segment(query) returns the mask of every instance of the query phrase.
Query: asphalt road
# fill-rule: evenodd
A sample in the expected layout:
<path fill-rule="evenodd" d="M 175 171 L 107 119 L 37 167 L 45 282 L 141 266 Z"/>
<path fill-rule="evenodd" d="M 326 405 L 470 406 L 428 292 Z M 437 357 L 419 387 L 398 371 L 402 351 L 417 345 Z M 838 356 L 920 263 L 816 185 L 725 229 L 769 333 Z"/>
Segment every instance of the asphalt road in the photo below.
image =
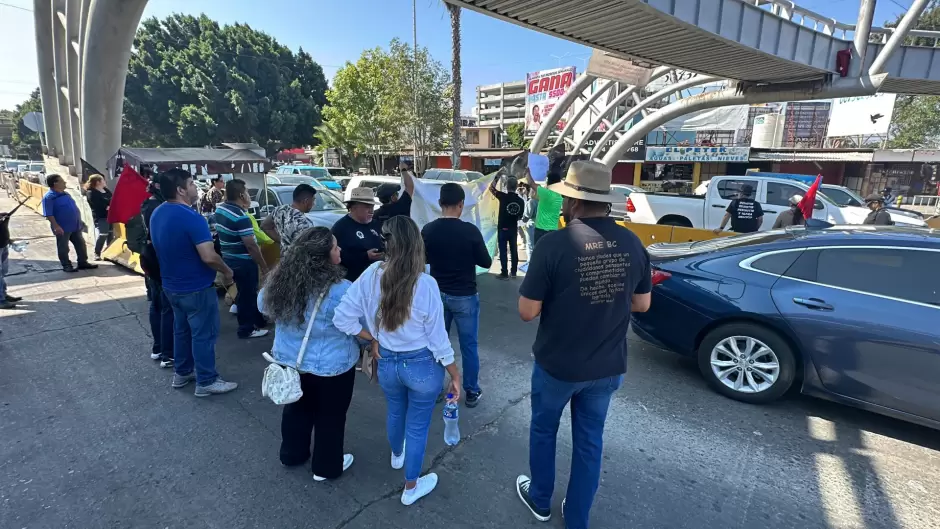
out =
<path fill-rule="evenodd" d="M 446 448 L 439 418 L 433 423 L 425 466 L 441 475 L 437 491 L 410 508 L 399 503 L 402 474 L 389 468 L 384 423 L 385 404 L 380 390 L 359 377 L 347 427 L 347 448 L 357 459 L 345 476 L 332 483 L 314 483 L 308 469 L 283 469 L 278 461 L 280 410 L 259 395 L 267 340 L 237 341 L 233 317 L 224 312 L 217 362 L 222 375 L 242 385 L 235 393 L 201 400 L 169 386 L 171 374 L 150 360 L 146 302 L 141 278 L 112 266 L 70 276 L 59 271 L 46 226 L 37 215 L 25 211 L 12 219 L 13 238 L 34 237 L 25 258 L 14 256 L 10 279 L 12 294 L 28 297 L 21 310 L 0 313 L 0 528 L 346 528 L 533 527 L 538 525 L 515 497 L 514 478 L 527 470 L 531 345 L 537 325 L 521 323 L 515 311 L 517 285 L 482 276 L 481 352 L 484 399 L 476 410 L 461 409 L 461 444 Z M 916 529 L 940 527 L 940 432 L 797 395 L 773 406 L 757 407 L 730 401 L 708 390 L 691 362 L 631 338 L 629 372 L 611 407 L 606 433 L 603 478 L 592 515 L 593 528 L 855 528 Z M 546 527 L 564 527 L 559 511 L 570 462 L 570 438 L 567 421 L 560 432 L 555 517 Z"/>

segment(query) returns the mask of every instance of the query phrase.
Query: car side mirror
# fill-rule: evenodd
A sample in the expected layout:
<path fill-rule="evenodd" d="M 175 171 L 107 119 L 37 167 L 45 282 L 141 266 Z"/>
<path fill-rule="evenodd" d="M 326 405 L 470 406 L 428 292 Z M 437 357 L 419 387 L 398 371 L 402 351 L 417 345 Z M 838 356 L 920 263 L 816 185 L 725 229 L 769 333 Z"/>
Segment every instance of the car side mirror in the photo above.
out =
<path fill-rule="evenodd" d="M 814 209 L 817 210 L 821 210 L 825 209 L 825 207 L 823 203 L 821 201 L 817 200 L 816 200 L 814 204 Z"/>

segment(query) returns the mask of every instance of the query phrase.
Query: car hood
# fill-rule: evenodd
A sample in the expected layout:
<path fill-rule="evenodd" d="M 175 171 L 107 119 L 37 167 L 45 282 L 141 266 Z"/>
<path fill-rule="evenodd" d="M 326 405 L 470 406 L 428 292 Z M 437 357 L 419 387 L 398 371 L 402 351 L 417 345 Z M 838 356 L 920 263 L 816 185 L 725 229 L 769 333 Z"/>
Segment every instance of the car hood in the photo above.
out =
<path fill-rule="evenodd" d="M 845 206 L 840 208 L 844 215 L 846 223 L 851 224 L 862 224 L 870 212 L 870 210 L 866 208 L 854 206 Z M 913 227 L 926 227 L 926 222 L 923 220 L 892 211 L 889 208 L 888 212 L 895 225 Z"/>
<path fill-rule="evenodd" d="M 331 210 L 313 211 L 306 214 L 306 215 L 314 224 L 314 226 L 320 226 L 332 228 L 333 224 L 341 218 L 347 213 L 346 210 L 338 209 L 336 210 Z"/>

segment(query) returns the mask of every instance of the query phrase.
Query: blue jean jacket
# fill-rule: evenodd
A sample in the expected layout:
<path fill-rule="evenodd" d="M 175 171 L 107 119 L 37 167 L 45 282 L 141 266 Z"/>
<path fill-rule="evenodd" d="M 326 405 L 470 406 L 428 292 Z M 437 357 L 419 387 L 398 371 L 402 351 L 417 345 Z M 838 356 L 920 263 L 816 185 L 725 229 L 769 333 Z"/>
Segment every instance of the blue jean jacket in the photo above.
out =
<path fill-rule="evenodd" d="M 314 320 L 303 361 L 298 371 L 326 377 L 339 375 L 353 368 L 359 358 L 359 344 L 357 338 L 345 334 L 336 329 L 332 322 L 335 310 L 351 283 L 345 279 L 339 283 L 332 285 L 323 300 Z M 276 321 L 273 348 L 271 355 L 280 363 L 294 367 L 296 363 L 309 319 L 315 305 L 316 299 L 311 299 L 308 303 L 304 323 Z M 258 308 L 264 313 L 264 288 L 258 294 Z"/>

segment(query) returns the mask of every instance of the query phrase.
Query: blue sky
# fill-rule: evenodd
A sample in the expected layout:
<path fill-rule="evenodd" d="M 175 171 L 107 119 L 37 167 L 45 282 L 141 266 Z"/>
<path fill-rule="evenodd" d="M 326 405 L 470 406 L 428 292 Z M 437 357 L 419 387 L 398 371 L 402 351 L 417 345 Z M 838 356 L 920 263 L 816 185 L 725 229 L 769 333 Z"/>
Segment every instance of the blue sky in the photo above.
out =
<path fill-rule="evenodd" d="M 150 0 L 144 16 L 163 17 L 174 12 L 193 14 L 204 13 L 222 23 L 242 22 L 273 36 L 283 44 L 295 50 L 302 46 L 322 65 L 329 79 L 345 61 L 354 61 L 364 49 L 387 45 L 392 38 L 397 37 L 410 42 L 412 37 L 412 0 L 215 0 Z M 463 107 L 466 111 L 474 105 L 475 86 L 524 79 L 527 72 L 563 65 L 575 65 L 581 72 L 590 53 L 588 48 L 469 11 L 463 10 Z M 31 9 L 32 0 L 0 0 L 0 20 L 4 21 L 4 44 L 0 50 L 0 109 L 9 108 L 22 101 L 37 84 L 32 12 L 11 6 Z M 427 46 L 435 58 L 449 66 L 450 56 L 450 26 L 447 11 L 440 0 L 417 0 L 418 45 Z M 853 23 L 857 17 L 858 0 L 797 0 L 797 4 L 846 23 Z M 879 0 L 874 23 L 881 24 L 907 9 L 912 0 Z"/>

